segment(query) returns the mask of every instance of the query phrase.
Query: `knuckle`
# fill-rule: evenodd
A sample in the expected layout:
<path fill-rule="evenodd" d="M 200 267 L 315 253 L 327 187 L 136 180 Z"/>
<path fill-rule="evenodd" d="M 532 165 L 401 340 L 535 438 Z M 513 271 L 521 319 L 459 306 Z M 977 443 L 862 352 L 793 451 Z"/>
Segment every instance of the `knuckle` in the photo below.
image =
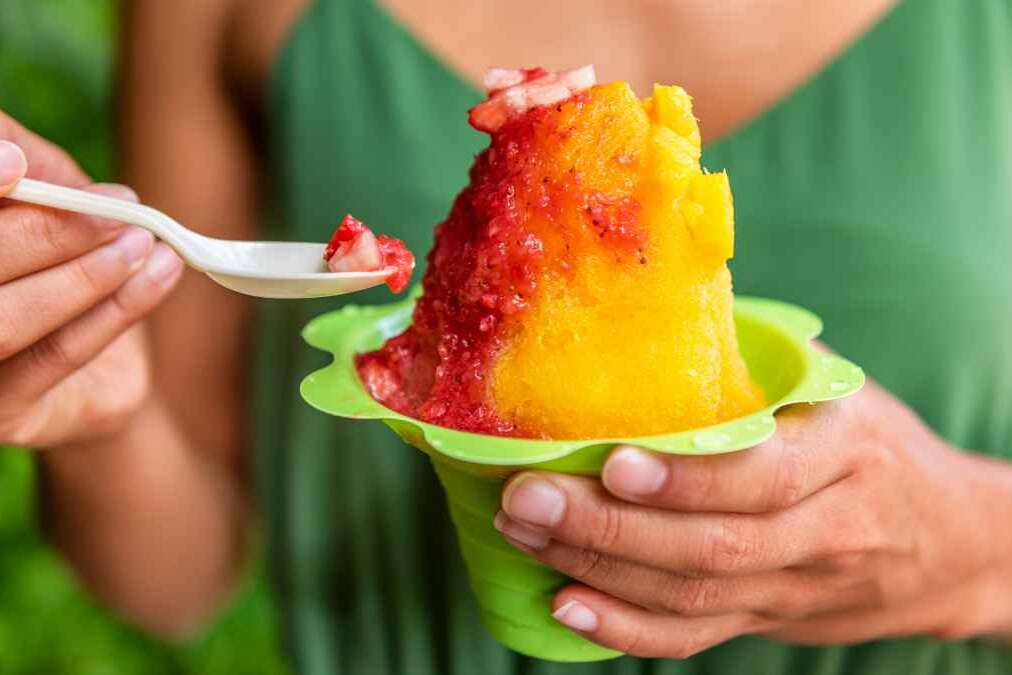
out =
<path fill-rule="evenodd" d="M 868 556 L 878 552 L 880 543 L 887 543 L 879 517 L 863 505 L 842 514 L 825 514 L 823 530 L 813 538 L 808 547 L 810 562 L 830 565 L 834 570 L 845 571 L 858 568 L 867 562 Z M 861 503 L 855 500 L 851 503 Z"/>
<path fill-rule="evenodd" d="M 590 539 L 592 547 L 603 550 L 612 550 L 621 539 L 625 528 L 623 511 L 609 504 L 599 508 L 596 526 L 591 532 Z"/>
<path fill-rule="evenodd" d="M 695 509 L 710 503 L 713 495 L 717 491 L 719 484 L 718 472 L 713 469 L 713 462 L 705 461 L 691 461 L 698 458 L 691 458 L 685 463 L 687 470 L 677 477 L 680 496 L 679 501 L 685 503 L 686 507 Z M 706 460 L 710 458 L 703 457 L 698 459 Z"/>
<path fill-rule="evenodd" d="M 757 543 L 745 534 L 742 524 L 739 520 L 733 517 L 725 517 L 714 527 L 704 551 L 702 558 L 702 571 L 723 574 L 730 574 L 748 567 L 750 562 L 759 554 L 759 548 Z"/>
<path fill-rule="evenodd" d="M 90 256 L 83 256 L 73 261 L 70 265 L 69 272 L 72 283 L 79 286 L 87 297 L 95 298 L 105 295 L 110 289 L 112 285 L 112 278 L 119 272 L 118 265 L 101 265 Z"/>
<path fill-rule="evenodd" d="M 812 614 L 816 604 L 808 593 L 796 591 L 780 594 L 765 607 L 753 608 L 750 613 L 762 623 L 777 623 L 785 621 L 799 621 L 808 617 Z"/>
<path fill-rule="evenodd" d="M 12 357 L 20 351 L 15 335 L 2 327 L 8 324 L 5 321 L 0 324 L 0 361 L 6 360 Z"/>
<path fill-rule="evenodd" d="M 783 451 L 770 492 L 766 497 L 765 502 L 766 507 L 771 510 L 781 510 L 795 505 L 804 499 L 807 495 L 811 469 L 809 453 L 797 446 Z"/>
<path fill-rule="evenodd" d="M 32 361 L 39 366 L 50 369 L 54 368 L 61 371 L 73 371 L 84 365 L 84 359 L 81 353 L 65 340 L 61 338 L 61 333 L 54 333 L 38 342 L 30 348 L 29 353 Z"/>
<path fill-rule="evenodd" d="M 877 438 L 867 438 L 863 441 L 860 453 L 861 461 L 860 460 L 861 474 L 876 479 L 889 472 L 898 465 L 898 458 L 889 444 Z"/>
<path fill-rule="evenodd" d="M 642 627 L 637 626 L 633 626 L 616 640 L 615 649 L 623 653 L 634 656 L 645 657 L 655 656 L 647 648 Z"/>
<path fill-rule="evenodd" d="M 718 600 L 716 588 L 710 579 L 682 577 L 673 577 L 660 592 L 661 606 L 667 611 L 686 616 L 696 616 L 708 613 L 716 606 Z"/>
<path fill-rule="evenodd" d="M 828 522 L 819 544 L 811 549 L 816 558 L 828 559 L 844 569 L 862 565 L 871 557 L 882 552 L 903 547 L 903 541 L 890 533 L 891 529 L 887 524 L 887 517 L 872 508 L 855 508 L 845 516 Z"/>
<path fill-rule="evenodd" d="M 855 545 L 853 550 L 872 556 L 887 551 L 901 551 L 905 553 L 914 553 L 907 538 L 911 535 L 907 532 L 898 537 L 892 535 L 890 527 L 886 524 L 884 516 L 877 514 L 869 514 L 865 525 L 860 532 L 854 532 L 850 538 Z"/>
<path fill-rule="evenodd" d="M 123 323 L 128 323 L 139 319 L 153 310 L 164 299 L 166 290 L 158 281 L 147 274 L 140 272 L 131 277 L 111 298 Z"/>
<path fill-rule="evenodd" d="M 60 221 L 53 212 L 41 209 L 32 209 L 26 217 L 30 220 L 26 223 L 29 231 L 38 230 L 45 247 L 54 252 L 60 252 L 65 249 L 64 234 L 61 230 Z"/>
<path fill-rule="evenodd" d="M 141 369 L 137 374 L 123 380 L 119 385 L 119 390 L 116 395 L 104 397 L 102 401 L 89 411 L 88 417 L 91 421 L 91 428 L 98 433 L 103 433 L 116 429 L 124 420 L 128 419 L 139 411 L 150 392 L 150 377 L 146 369 Z"/>
<path fill-rule="evenodd" d="M 596 579 L 604 578 L 610 576 L 610 570 L 611 566 L 606 557 L 597 551 L 593 550 L 580 550 L 573 563 L 570 571 L 573 577 L 581 580 Z"/>
<path fill-rule="evenodd" d="M 141 274 L 131 279 L 128 283 L 129 288 L 122 288 L 111 296 L 110 304 L 117 323 L 124 325 L 140 317 L 146 310 L 146 300 L 156 296 L 156 283 L 145 275 Z"/>
<path fill-rule="evenodd" d="M 676 643 L 673 647 L 670 654 L 670 658 L 677 660 L 685 660 L 703 651 L 704 647 L 696 639 L 690 638 L 686 638 Z"/>
<path fill-rule="evenodd" d="M 6 360 L 12 357 L 23 349 L 19 336 L 16 326 L 24 326 L 24 321 L 19 319 L 17 312 L 11 311 L 11 305 L 17 304 L 12 302 L 0 302 L 0 361 Z"/>
<path fill-rule="evenodd" d="M 847 575 L 865 569 L 869 563 L 869 556 L 865 553 L 841 545 L 838 549 L 829 551 L 821 557 L 825 559 L 818 562 L 818 568 L 836 574 Z"/>
<path fill-rule="evenodd" d="M 72 255 L 80 251 L 109 240 L 114 236 L 120 225 L 103 219 L 62 212 L 54 209 L 27 204 L 17 204 L 10 212 L 11 223 L 16 222 L 21 244 L 36 249 L 40 248 L 55 256 Z"/>
<path fill-rule="evenodd" d="M 668 658 L 675 660 L 685 660 L 705 650 L 707 645 L 701 631 L 697 629 L 672 632 L 672 642 L 661 648 L 652 650 L 641 649 L 639 656 Z M 653 653 L 641 653 L 650 651 Z"/>
<path fill-rule="evenodd" d="M 859 412 L 858 402 L 862 401 L 862 395 L 857 396 L 849 396 L 831 401 L 829 406 L 826 407 L 826 412 L 829 413 L 840 421 L 844 421 L 852 419 Z M 869 390 L 863 392 L 863 396 L 867 396 Z"/>
<path fill-rule="evenodd" d="M 28 154 L 28 152 L 21 141 L 25 131 L 23 127 L 12 117 L 0 109 L 0 139 L 16 143 Z"/>

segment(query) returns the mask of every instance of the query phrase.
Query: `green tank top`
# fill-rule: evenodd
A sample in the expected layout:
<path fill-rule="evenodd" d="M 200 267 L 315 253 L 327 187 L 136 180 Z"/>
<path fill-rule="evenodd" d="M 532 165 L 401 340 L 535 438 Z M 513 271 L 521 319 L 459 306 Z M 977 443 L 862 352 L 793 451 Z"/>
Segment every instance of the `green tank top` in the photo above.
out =
<path fill-rule="evenodd" d="M 735 195 L 739 258 L 733 263 L 737 291 L 791 301 L 813 309 L 826 320 L 825 339 L 916 409 L 940 433 L 959 446 L 997 455 L 1012 450 L 1012 271 L 1012 7 L 1007 0 L 922 0 L 900 4 L 814 78 L 744 128 L 704 151 L 705 166 L 729 171 Z M 624 658 L 585 665 L 561 665 L 524 658 L 497 645 L 480 625 L 438 485 L 426 459 L 378 423 L 351 423 L 322 415 L 298 400 L 298 381 L 326 360 L 301 342 L 298 331 L 310 318 L 343 305 L 341 298 L 309 302 L 266 301 L 260 306 L 254 382 L 258 483 L 269 543 L 269 565 L 285 625 L 284 641 L 300 673 L 310 675 L 705 674 L 1007 674 L 1012 651 L 984 642 L 945 643 L 927 638 L 881 641 L 850 647 L 800 648 L 753 637 L 739 638 L 682 662 Z M 484 137 L 465 125 L 465 110 L 482 96 L 429 53 L 384 11 L 368 0 L 318 0 L 291 31 L 273 73 L 269 107 L 280 238 L 324 241 L 346 210 L 406 242 L 419 255 L 430 248 L 433 226 L 444 218 Z M 391 301 L 385 289 L 354 296 L 356 304 Z"/>

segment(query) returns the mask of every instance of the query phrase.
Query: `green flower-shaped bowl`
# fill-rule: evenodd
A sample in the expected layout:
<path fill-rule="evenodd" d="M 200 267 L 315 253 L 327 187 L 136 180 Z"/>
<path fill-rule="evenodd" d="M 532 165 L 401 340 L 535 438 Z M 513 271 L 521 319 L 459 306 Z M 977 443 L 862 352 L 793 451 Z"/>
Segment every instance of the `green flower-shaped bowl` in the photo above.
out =
<path fill-rule="evenodd" d="M 501 643 L 517 651 L 538 658 L 569 662 L 602 660 L 620 655 L 568 631 L 549 616 L 553 593 L 568 579 L 507 545 L 491 523 L 499 506 L 502 481 L 514 471 L 532 468 L 598 476 L 608 453 L 618 444 L 632 444 L 663 453 L 698 455 L 724 453 L 752 447 L 775 433 L 775 411 L 790 404 L 819 402 L 845 397 L 859 390 L 864 382 L 863 370 L 841 357 L 816 350 L 810 341 L 821 332 L 822 322 L 807 310 L 772 300 L 738 297 L 734 307 L 739 346 L 752 376 L 763 388 L 770 405 L 749 415 L 709 427 L 661 435 L 583 440 L 532 440 L 474 434 L 432 425 L 400 414 L 376 402 L 363 387 L 354 365 L 354 355 L 376 349 L 387 339 L 402 332 L 410 322 L 414 297 L 387 306 L 349 307 L 318 317 L 307 325 L 302 335 L 310 345 L 333 354 L 333 363 L 305 378 L 300 389 L 304 399 L 317 409 L 339 417 L 383 421 L 406 442 L 428 454 L 444 488 L 470 578 L 486 626 Z"/>

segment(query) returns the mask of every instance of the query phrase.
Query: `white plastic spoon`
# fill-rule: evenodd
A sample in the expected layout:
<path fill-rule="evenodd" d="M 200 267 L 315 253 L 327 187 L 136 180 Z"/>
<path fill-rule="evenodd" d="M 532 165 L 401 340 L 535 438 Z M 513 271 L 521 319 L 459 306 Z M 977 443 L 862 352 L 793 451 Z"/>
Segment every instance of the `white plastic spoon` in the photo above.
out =
<path fill-rule="evenodd" d="M 218 283 L 232 290 L 255 297 L 295 299 L 332 296 L 354 292 L 381 284 L 394 271 L 390 269 L 371 272 L 329 273 L 323 258 L 325 243 L 235 241 L 212 238 L 193 232 L 161 212 L 150 207 L 30 179 L 24 179 L 6 196 L 10 199 L 124 222 L 146 229 L 173 248 L 188 265 L 205 273 Z"/>

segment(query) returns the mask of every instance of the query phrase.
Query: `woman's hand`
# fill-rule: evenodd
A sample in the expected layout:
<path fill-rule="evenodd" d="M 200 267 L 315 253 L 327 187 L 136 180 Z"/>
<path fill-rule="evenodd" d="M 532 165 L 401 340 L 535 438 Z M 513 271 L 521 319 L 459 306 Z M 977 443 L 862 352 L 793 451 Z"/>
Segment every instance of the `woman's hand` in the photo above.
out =
<path fill-rule="evenodd" d="M 164 244 L 155 244 L 149 232 L 108 221 L 0 199 L 0 438 L 0 443 L 44 447 L 93 438 L 117 430 L 142 403 L 149 387 L 145 342 L 141 330 L 129 330 L 164 298 L 180 276 L 183 264 Z M 23 129 L 0 112 L 0 198 L 25 175 L 114 197 L 137 200 L 131 190 L 122 186 L 93 184 L 64 152 Z"/>
<path fill-rule="evenodd" d="M 1012 636 L 1012 466 L 953 450 L 929 431 L 909 409 L 871 382 L 860 394 L 835 403 L 796 407 L 779 414 L 777 436 L 749 451 L 709 457 L 666 456 L 628 447 L 615 449 L 605 466 L 602 480 L 549 473 L 526 472 L 510 478 L 495 525 L 513 545 L 580 582 L 561 590 L 555 598 L 555 618 L 599 644 L 641 656 L 684 658 L 738 635 L 759 633 L 790 642 L 812 644 L 846 643 L 919 633 L 952 639 L 987 634 Z"/>

